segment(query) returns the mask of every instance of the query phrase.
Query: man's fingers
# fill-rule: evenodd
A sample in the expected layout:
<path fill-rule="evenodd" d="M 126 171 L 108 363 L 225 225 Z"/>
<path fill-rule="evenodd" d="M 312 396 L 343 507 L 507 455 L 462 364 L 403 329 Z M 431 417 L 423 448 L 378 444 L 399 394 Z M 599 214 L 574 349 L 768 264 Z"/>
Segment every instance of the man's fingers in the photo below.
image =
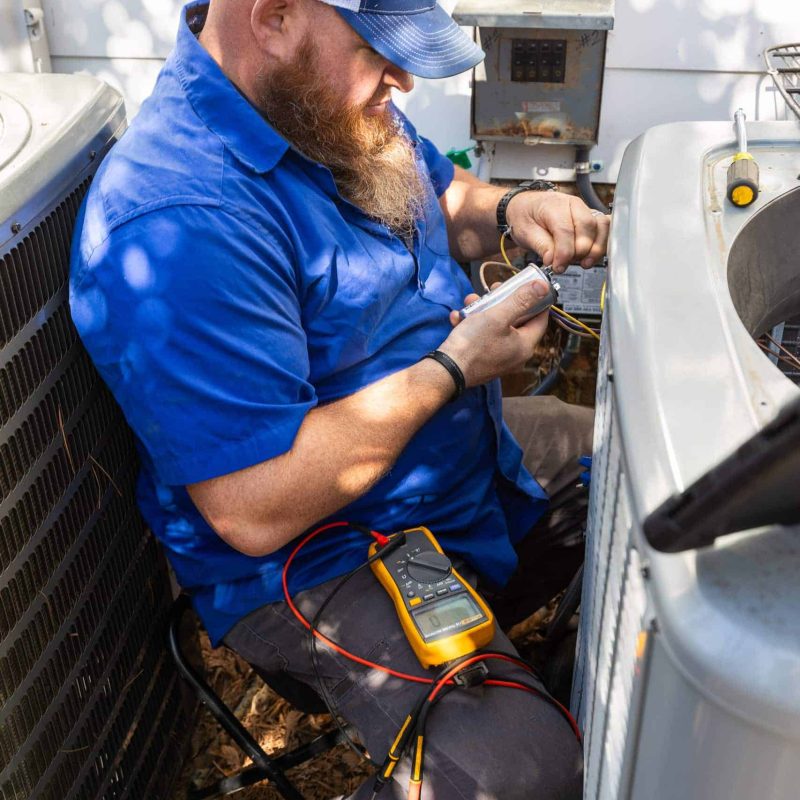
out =
<path fill-rule="evenodd" d="M 560 202 L 549 202 L 542 209 L 542 218 L 540 223 L 546 228 L 552 238 L 553 246 L 551 252 L 545 253 L 541 251 L 545 266 L 552 266 L 555 271 L 562 271 L 573 261 L 576 245 L 576 231 L 571 210 L 572 198 L 565 198 L 566 202 L 559 197 Z"/>
<path fill-rule="evenodd" d="M 591 255 L 600 232 L 600 227 L 598 219 L 584 203 L 572 202 L 570 207 L 575 233 L 575 248 L 574 261 L 581 261 L 582 265 Z"/>
<path fill-rule="evenodd" d="M 573 225 L 568 221 L 561 219 L 553 227 L 555 247 L 552 263 L 554 270 L 559 271 L 563 270 L 573 262 L 575 251 L 575 233 Z"/>
<path fill-rule="evenodd" d="M 527 349 L 532 354 L 535 347 L 543 337 L 547 329 L 549 322 L 549 311 L 544 311 L 516 328 L 523 340 Z"/>
<path fill-rule="evenodd" d="M 585 267 L 593 265 L 603 256 L 607 247 L 609 218 L 592 211 L 579 198 L 556 193 L 542 193 L 538 197 L 519 195 L 523 200 L 517 201 L 514 211 L 516 219 L 512 221 L 516 241 L 522 246 L 531 248 L 541 255 L 544 265 L 552 267 L 556 272 L 563 272 L 570 264 L 579 263 Z"/>
<path fill-rule="evenodd" d="M 454 327 L 462 321 L 459 311 L 450 311 L 449 319 L 452 326 Z M 464 297 L 464 307 L 479 299 L 480 296 L 476 293 L 471 293 Z"/>
<path fill-rule="evenodd" d="M 598 214 L 593 217 L 597 227 L 597 233 L 593 244 L 587 256 L 580 264 L 584 267 L 590 267 L 601 259 L 606 253 L 609 235 L 610 225 L 610 215 Z"/>

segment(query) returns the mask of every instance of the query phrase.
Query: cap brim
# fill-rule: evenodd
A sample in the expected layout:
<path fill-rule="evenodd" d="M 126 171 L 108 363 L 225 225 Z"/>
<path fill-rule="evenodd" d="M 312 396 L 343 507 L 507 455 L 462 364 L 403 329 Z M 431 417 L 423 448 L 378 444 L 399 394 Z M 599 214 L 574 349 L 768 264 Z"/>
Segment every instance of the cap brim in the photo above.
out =
<path fill-rule="evenodd" d="M 457 25 L 443 8 L 436 4 L 432 9 L 412 14 L 377 14 L 366 11 L 354 12 L 336 6 L 336 11 L 378 52 L 392 63 L 415 76 L 426 78 L 443 78 L 459 74 L 473 67 L 484 59 L 485 55 L 481 48 Z"/>

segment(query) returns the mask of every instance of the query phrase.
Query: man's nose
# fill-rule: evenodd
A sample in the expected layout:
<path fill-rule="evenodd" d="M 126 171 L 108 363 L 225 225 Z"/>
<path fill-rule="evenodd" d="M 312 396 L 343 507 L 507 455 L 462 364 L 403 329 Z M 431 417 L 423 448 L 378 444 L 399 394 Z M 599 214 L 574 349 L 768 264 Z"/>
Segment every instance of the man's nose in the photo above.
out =
<path fill-rule="evenodd" d="M 386 85 L 399 90 L 404 93 L 410 92 L 414 86 L 414 79 L 412 75 L 406 71 L 394 65 L 389 63 L 384 72 L 383 82 Z"/>

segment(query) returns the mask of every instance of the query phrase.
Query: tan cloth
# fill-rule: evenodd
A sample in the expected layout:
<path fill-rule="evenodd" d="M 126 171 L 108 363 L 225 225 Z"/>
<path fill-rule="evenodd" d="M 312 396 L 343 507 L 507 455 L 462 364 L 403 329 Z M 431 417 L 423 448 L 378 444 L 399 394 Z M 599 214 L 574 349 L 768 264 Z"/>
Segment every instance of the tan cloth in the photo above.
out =
<path fill-rule="evenodd" d="M 583 455 L 591 455 L 594 413 L 591 408 L 567 404 L 553 396 L 505 398 L 503 402 L 503 417 L 524 453 L 524 464 L 546 492 L 552 497 L 568 486 L 576 482 L 584 468 L 579 466 L 576 459 Z"/>
<path fill-rule="evenodd" d="M 504 400 L 504 418 L 524 452 L 524 463 L 550 497 L 550 510 L 516 546 L 519 564 L 509 583 L 500 590 L 481 585 L 481 589 L 491 604 L 500 625 L 506 630 L 532 614 L 565 588 L 583 562 L 585 545 L 584 537 L 589 494 L 587 489 L 580 481 L 580 474 L 586 469 L 577 462 L 582 455 L 591 455 L 592 447 L 594 412 L 589 408 L 566 404 L 553 396 L 508 398 Z"/>

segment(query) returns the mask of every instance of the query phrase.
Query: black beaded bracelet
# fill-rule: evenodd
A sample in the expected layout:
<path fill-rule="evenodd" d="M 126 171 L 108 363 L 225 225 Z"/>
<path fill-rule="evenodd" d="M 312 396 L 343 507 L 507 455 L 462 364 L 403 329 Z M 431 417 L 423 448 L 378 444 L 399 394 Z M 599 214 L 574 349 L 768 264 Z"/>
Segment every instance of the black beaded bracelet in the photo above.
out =
<path fill-rule="evenodd" d="M 454 381 L 455 387 L 455 394 L 451 397 L 449 402 L 453 402 L 461 396 L 466 388 L 466 383 L 464 375 L 457 363 L 447 354 L 437 349 L 423 356 L 423 359 L 431 358 L 443 366 L 448 372 Z"/>

